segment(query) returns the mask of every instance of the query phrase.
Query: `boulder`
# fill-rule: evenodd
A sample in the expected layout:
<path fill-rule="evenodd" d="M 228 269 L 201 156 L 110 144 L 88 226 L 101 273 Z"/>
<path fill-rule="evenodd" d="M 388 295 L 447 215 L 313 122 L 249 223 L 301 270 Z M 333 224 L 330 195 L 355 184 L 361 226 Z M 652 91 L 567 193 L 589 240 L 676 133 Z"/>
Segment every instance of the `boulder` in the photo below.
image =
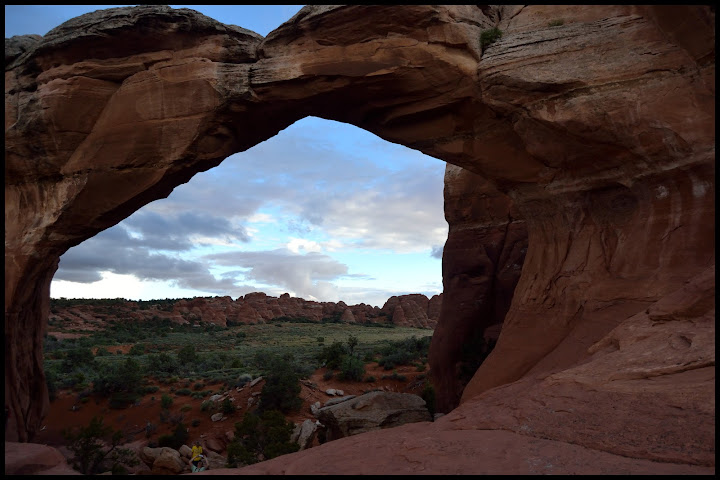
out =
<path fill-rule="evenodd" d="M 151 470 L 153 474 L 160 475 L 174 475 L 179 474 L 185 470 L 188 466 L 187 462 L 180 454 L 177 450 L 167 447 L 161 447 L 159 453 L 153 462 Z"/>
<path fill-rule="evenodd" d="M 408 423 L 423 422 L 431 422 L 432 418 L 424 400 L 419 396 L 412 394 L 376 391 L 364 394 L 337 404 L 321 408 L 318 412 L 318 420 L 327 428 L 326 437 L 328 441 L 359 434 L 364 432 L 395 427 Z"/>
<path fill-rule="evenodd" d="M 290 441 L 296 443 L 300 446 L 300 450 L 303 450 L 311 446 L 316 434 L 318 426 L 315 422 L 307 418 L 302 424 L 296 426 L 291 436 Z"/>
<path fill-rule="evenodd" d="M 44 445 L 13 442 L 5 442 L 5 475 L 80 475 L 80 473 L 72 468 L 66 461 L 65 457 L 55 448 Z"/>

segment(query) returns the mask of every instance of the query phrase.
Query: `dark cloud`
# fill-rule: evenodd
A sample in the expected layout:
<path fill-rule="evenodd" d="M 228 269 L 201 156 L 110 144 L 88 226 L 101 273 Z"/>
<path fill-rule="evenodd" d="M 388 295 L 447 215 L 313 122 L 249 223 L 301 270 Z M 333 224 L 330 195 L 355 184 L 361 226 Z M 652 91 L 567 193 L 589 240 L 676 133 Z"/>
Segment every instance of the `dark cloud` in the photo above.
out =
<path fill-rule="evenodd" d="M 443 255 L 444 247 L 444 245 L 439 245 L 437 246 L 433 246 L 431 252 L 431 256 L 434 258 L 442 259 Z"/>

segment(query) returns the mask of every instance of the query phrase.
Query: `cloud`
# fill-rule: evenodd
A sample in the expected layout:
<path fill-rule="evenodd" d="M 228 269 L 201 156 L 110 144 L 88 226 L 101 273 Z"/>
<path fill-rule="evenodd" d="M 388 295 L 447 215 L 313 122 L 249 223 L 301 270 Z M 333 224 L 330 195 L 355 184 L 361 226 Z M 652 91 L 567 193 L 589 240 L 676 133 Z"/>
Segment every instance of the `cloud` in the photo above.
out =
<path fill-rule="evenodd" d="M 55 279 L 86 283 L 99 281 L 102 271 L 133 275 L 142 280 L 172 281 L 178 286 L 221 295 L 242 295 L 248 291 L 285 292 L 306 298 L 346 300 L 338 295 L 353 295 L 352 291 L 335 286 L 337 279 L 350 277 L 350 266 L 331 257 L 357 249 L 403 253 L 432 251 L 433 258 L 441 258 L 440 246 L 448 238 L 442 203 L 444 164 L 409 149 L 385 141 L 349 125 L 306 118 L 272 139 L 227 159 L 216 168 L 195 175 L 189 183 L 177 187 L 167 198 L 153 202 L 115 226 L 63 254 Z M 215 245 L 234 251 L 204 255 Z M 374 272 L 366 271 L 367 276 L 379 276 Z"/>
<path fill-rule="evenodd" d="M 442 259 L 444 250 L 444 245 L 436 245 L 432 247 L 431 253 L 431 257 L 435 258 Z"/>
<path fill-rule="evenodd" d="M 330 281 L 348 275 L 348 267 L 326 255 L 313 252 L 305 254 L 298 254 L 286 249 L 278 249 L 273 251 L 239 252 L 227 252 L 207 255 L 203 257 L 218 266 L 240 267 L 244 270 L 243 274 L 246 280 L 255 281 L 264 284 L 278 286 L 303 298 L 326 298 L 337 289 Z"/>

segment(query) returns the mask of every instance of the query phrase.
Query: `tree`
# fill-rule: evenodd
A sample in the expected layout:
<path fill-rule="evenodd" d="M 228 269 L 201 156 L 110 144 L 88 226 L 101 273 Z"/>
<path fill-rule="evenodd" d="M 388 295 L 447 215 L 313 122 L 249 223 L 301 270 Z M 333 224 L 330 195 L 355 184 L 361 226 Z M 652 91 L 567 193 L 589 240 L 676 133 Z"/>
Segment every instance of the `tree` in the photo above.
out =
<path fill-rule="evenodd" d="M 196 350 L 194 345 L 186 345 L 179 350 L 177 354 L 178 359 L 182 366 L 189 366 L 198 360 L 197 355 Z"/>
<path fill-rule="evenodd" d="M 232 468 L 237 467 L 239 463 L 247 465 L 256 463 L 262 459 L 266 460 L 299 450 L 299 444 L 289 441 L 295 425 L 291 422 L 286 420 L 282 413 L 276 410 L 266 410 L 261 415 L 251 412 L 246 412 L 242 421 L 235 424 L 235 438 L 227 447 L 227 465 Z"/>
<path fill-rule="evenodd" d="M 362 360 L 353 355 L 347 355 L 343 360 L 340 367 L 341 372 L 339 377 L 343 380 L 347 380 L 362 381 L 365 373 L 365 368 Z"/>
<path fill-rule="evenodd" d="M 323 348 L 319 355 L 318 353 L 317 359 L 325 365 L 328 369 L 335 370 L 339 368 L 343 359 L 348 353 L 347 347 L 342 342 L 335 342 L 330 345 Z"/>
<path fill-rule="evenodd" d="M 261 412 L 271 410 L 278 410 L 284 413 L 299 409 L 302 405 L 302 400 L 299 396 L 301 389 L 299 378 L 288 358 L 274 357 L 267 366 L 267 371 L 265 383 L 261 391 L 259 409 Z"/>
<path fill-rule="evenodd" d="M 352 335 L 350 335 L 347 341 L 347 342 L 349 353 L 351 356 L 353 353 L 354 349 L 358 344 L 358 338 Z"/>
<path fill-rule="evenodd" d="M 128 473 L 123 465 L 136 466 L 139 462 L 131 450 L 117 447 L 122 443 L 122 432 L 113 430 L 112 427 L 103 424 L 103 417 L 96 416 L 91 419 L 89 426 L 76 429 L 66 429 L 61 432 L 68 443 L 67 447 L 75 454 L 74 467 L 82 473 L 91 475 L 101 473 L 110 469 L 115 474 Z M 104 442 L 110 446 L 105 446 Z"/>
<path fill-rule="evenodd" d="M 93 383 L 93 392 L 103 395 L 108 395 L 120 392 L 134 393 L 138 391 L 143 381 L 143 374 L 139 363 L 135 360 L 131 358 L 127 358 L 124 362 L 117 366 L 109 365 L 104 365 L 98 369 L 97 377 Z"/>

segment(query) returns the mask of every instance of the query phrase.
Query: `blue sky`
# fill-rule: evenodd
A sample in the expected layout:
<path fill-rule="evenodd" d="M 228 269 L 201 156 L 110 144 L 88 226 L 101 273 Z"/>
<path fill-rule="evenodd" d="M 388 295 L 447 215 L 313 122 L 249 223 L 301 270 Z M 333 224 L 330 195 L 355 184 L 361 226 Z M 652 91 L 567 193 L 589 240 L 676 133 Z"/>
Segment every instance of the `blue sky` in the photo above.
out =
<path fill-rule="evenodd" d="M 443 162 L 402 146 L 390 143 L 352 125 L 310 117 L 299 121 L 272 138 L 244 152 L 230 156 L 215 168 L 198 174 L 186 184 L 176 187 L 169 197 L 150 203 L 117 225 L 65 252 L 51 286 L 51 297 L 154 299 L 225 295 L 235 298 L 259 290 L 275 297 L 285 293 L 310 300 L 382 305 L 390 296 L 421 292 L 429 297 L 442 291 L 441 262 L 442 249 L 448 233 L 443 211 Z M 5 36 L 45 33 L 76 15 L 121 5 L 25 6 L 5 5 Z M 289 19 L 303 6 L 278 5 L 258 6 L 171 6 L 175 8 L 191 8 L 226 24 L 234 24 L 265 35 Z"/>

